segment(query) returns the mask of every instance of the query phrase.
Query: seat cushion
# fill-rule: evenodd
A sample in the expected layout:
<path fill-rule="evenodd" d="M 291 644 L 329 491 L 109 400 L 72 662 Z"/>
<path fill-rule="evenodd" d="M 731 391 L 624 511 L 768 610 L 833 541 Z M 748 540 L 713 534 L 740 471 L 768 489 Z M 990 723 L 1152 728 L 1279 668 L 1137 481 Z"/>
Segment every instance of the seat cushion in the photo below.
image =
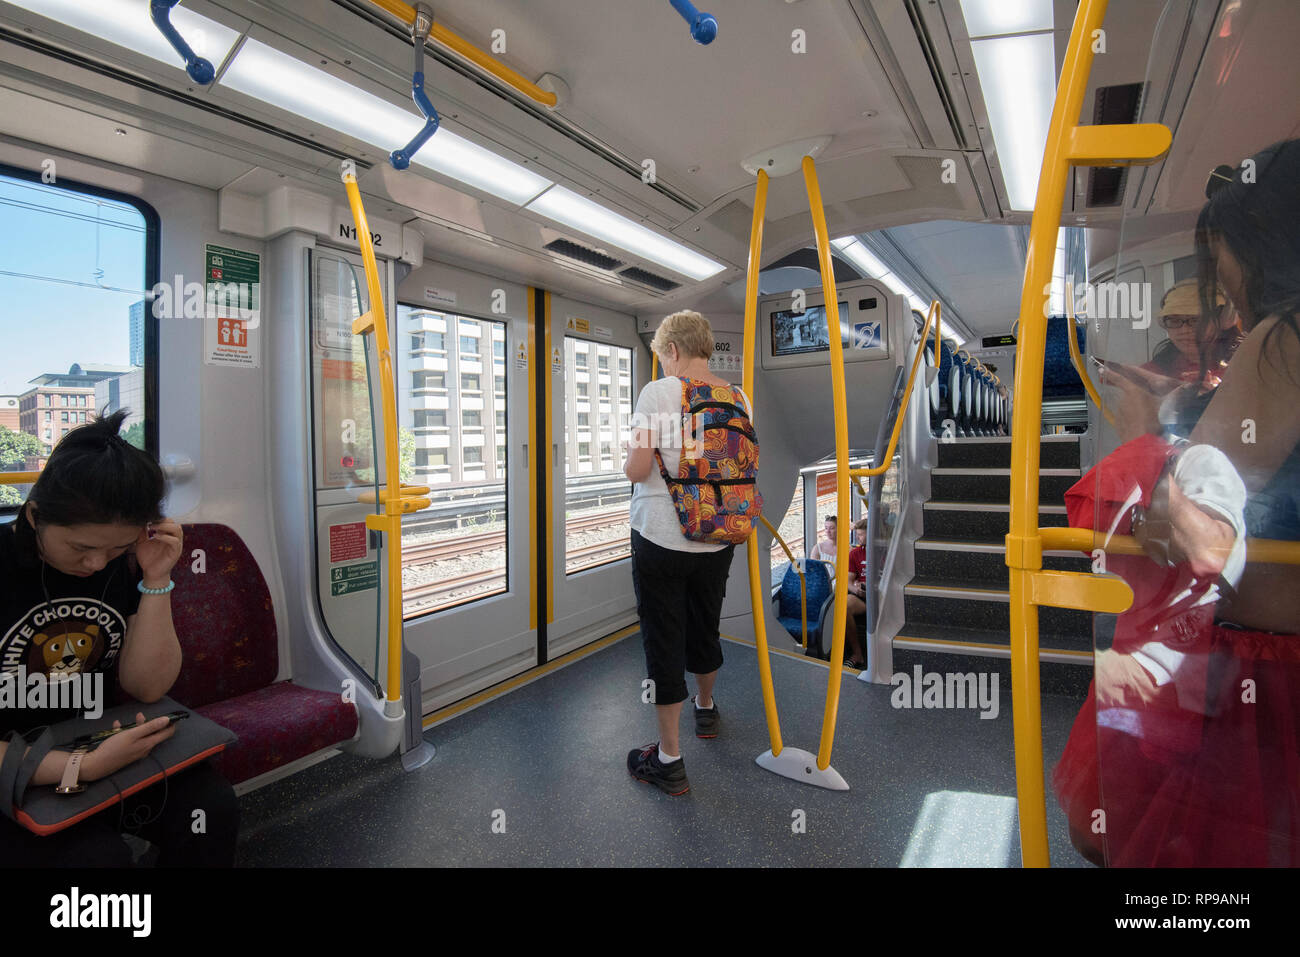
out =
<path fill-rule="evenodd" d="M 185 555 L 171 573 L 176 586 L 172 596 L 172 616 L 184 658 L 181 672 L 169 695 L 192 709 L 240 696 L 272 684 L 278 672 L 277 634 L 270 593 L 254 557 L 236 533 L 225 525 L 193 524 L 183 526 Z M 194 557 L 196 549 L 202 553 L 202 562 Z"/>
<path fill-rule="evenodd" d="M 354 705 L 343 701 L 340 694 L 313 690 L 285 681 L 233 698 L 209 704 L 196 710 L 204 716 L 235 733 L 239 739 L 213 760 L 216 767 L 233 784 L 240 783 L 310 754 L 352 739 L 358 729 L 358 714 Z"/>

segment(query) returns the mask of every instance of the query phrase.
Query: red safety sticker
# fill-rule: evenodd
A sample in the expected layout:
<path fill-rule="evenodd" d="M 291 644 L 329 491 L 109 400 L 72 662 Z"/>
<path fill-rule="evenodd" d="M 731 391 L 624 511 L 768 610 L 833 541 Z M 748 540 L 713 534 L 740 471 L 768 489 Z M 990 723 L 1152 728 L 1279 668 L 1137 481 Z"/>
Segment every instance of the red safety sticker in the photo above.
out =
<path fill-rule="evenodd" d="M 334 563 L 365 558 L 368 550 L 365 522 L 356 522 L 329 526 L 330 563 Z"/>

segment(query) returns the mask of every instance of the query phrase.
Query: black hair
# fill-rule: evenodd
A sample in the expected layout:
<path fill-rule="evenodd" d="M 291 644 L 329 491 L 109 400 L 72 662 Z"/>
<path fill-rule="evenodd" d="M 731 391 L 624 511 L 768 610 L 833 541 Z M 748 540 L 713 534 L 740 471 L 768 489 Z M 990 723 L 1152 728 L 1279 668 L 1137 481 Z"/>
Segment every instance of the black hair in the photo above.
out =
<path fill-rule="evenodd" d="M 34 559 L 37 554 L 35 532 L 27 518 L 28 504 L 35 504 L 33 518 L 38 525 L 73 526 L 87 524 L 117 524 L 142 526 L 160 520 L 166 481 L 160 466 L 149 454 L 129 444 L 119 433 L 130 411 L 123 409 L 68 432 L 57 444 L 28 495 L 27 502 L 13 523 L 21 554 Z"/>
<path fill-rule="evenodd" d="M 1229 180 L 1226 167 L 1217 168 L 1208 191 L 1209 199 L 1197 219 L 1196 246 L 1201 315 L 1197 341 L 1202 343 L 1202 374 L 1215 362 L 1208 347 L 1218 338 L 1212 331 L 1220 311 L 1216 303 L 1217 270 L 1211 247 L 1212 239 L 1225 243 L 1241 266 L 1246 303 L 1251 314 L 1251 326 L 1271 316 L 1280 318 L 1263 345 L 1285 330 L 1300 338 L 1297 315 L 1300 311 L 1300 186 L 1300 139 L 1274 143 L 1234 169 Z"/>

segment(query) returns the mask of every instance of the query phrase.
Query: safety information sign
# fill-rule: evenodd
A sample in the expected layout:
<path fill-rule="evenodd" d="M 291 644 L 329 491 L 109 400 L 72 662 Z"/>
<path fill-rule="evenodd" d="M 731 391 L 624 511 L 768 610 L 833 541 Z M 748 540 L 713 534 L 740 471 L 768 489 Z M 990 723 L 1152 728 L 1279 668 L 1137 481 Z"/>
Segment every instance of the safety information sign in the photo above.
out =
<path fill-rule="evenodd" d="M 366 558 L 368 548 L 366 527 L 363 521 L 329 526 L 329 539 L 330 557 L 330 564 Z"/>
<path fill-rule="evenodd" d="M 330 576 L 331 596 L 337 596 L 377 588 L 379 578 L 378 561 L 372 561 L 330 568 Z"/>
<path fill-rule="evenodd" d="M 258 369 L 261 363 L 260 300 L 260 258 L 258 254 L 207 243 L 205 250 L 204 317 L 204 363 Z"/>

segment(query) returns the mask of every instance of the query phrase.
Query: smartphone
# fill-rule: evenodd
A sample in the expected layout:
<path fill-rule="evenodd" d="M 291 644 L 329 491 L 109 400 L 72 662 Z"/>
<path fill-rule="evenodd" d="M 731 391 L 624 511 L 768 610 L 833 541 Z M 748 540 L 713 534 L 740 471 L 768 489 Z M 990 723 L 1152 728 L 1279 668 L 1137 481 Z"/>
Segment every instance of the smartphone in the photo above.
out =
<path fill-rule="evenodd" d="M 74 747 L 85 747 L 97 744 L 116 734 L 137 726 L 135 722 L 115 728 L 108 728 L 80 736 L 73 741 Z M 191 712 L 183 710 L 178 710 L 165 715 L 169 720 L 168 727 L 178 721 L 189 717 Z M 156 719 L 154 718 L 147 718 L 145 724 Z"/>
<path fill-rule="evenodd" d="M 1116 362 L 1107 362 L 1092 355 L 1091 360 L 1098 369 L 1105 373 L 1112 373 L 1119 375 L 1149 391 L 1154 391 L 1152 383 L 1131 367 L 1125 364 Z"/>

